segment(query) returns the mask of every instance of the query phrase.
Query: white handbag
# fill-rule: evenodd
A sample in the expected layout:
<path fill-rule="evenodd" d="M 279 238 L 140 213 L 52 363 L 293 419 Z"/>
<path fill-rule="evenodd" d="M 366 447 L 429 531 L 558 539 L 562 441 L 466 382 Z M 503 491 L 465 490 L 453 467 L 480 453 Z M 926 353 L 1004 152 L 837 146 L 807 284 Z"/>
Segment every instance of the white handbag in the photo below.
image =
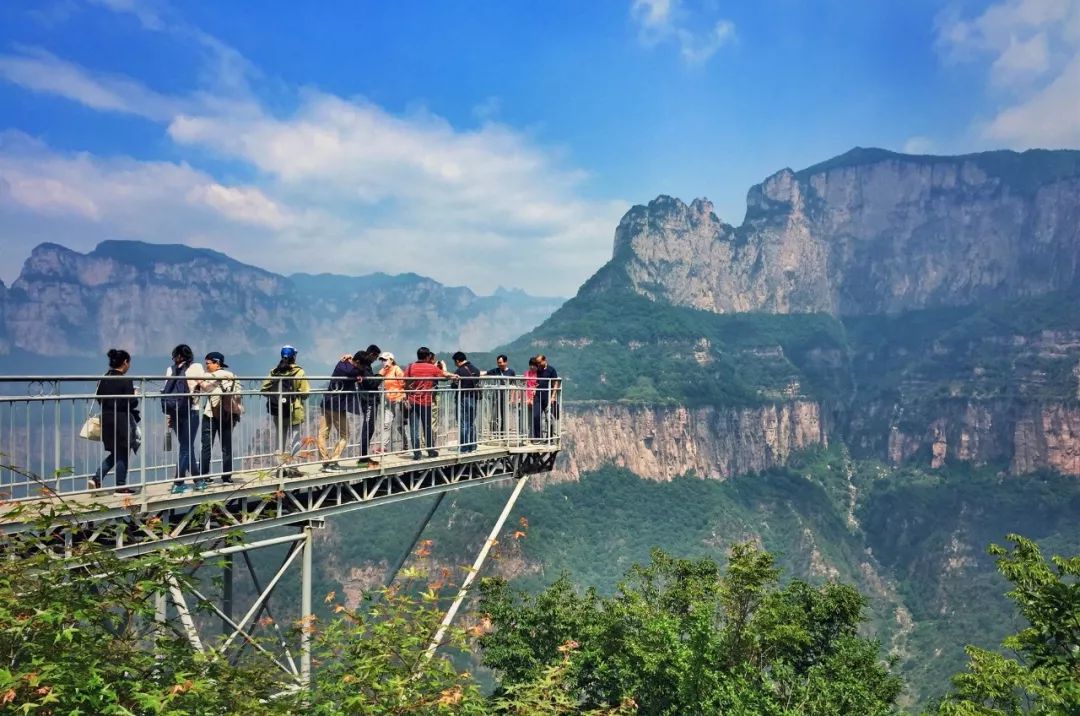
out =
<path fill-rule="evenodd" d="M 101 420 L 99 415 L 92 414 L 87 417 L 78 434 L 80 438 L 93 441 L 100 441 L 102 436 Z"/>

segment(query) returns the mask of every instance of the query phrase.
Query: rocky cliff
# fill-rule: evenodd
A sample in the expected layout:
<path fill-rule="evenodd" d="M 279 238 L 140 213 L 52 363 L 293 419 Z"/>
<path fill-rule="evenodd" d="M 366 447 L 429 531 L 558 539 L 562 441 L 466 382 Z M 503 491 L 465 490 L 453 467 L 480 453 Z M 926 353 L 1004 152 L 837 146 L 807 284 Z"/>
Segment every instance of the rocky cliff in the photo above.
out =
<path fill-rule="evenodd" d="M 687 205 L 666 195 L 629 211 L 616 229 L 613 258 L 583 289 L 590 292 L 625 285 L 644 296 L 714 312 L 827 313 L 838 315 L 880 314 L 1046 293 L 1073 286 L 1080 270 L 1080 151 L 995 152 L 957 157 L 907 156 L 879 150 L 858 149 L 800 172 L 784 169 L 749 190 L 745 220 L 738 228 L 722 222 L 705 199 Z"/>
<path fill-rule="evenodd" d="M 565 426 L 565 455 L 553 479 L 578 479 L 583 472 L 590 472 L 610 464 L 627 468 L 645 478 L 665 481 L 688 474 L 717 479 L 764 470 L 785 463 L 793 451 L 828 443 L 828 431 L 817 402 L 793 401 L 788 403 L 740 409 L 717 407 L 691 409 L 684 407 L 637 407 L 613 404 L 580 405 L 567 412 Z"/>
<path fill-rule="evenodd" d="M 1080 475 L 1080 320 L 1071 309 L 1080 298 L 1080 151 L 995 152 L 957 157 L 922 157 L 859 149 L 800 172 L 784 169 L 749 190 L 745 220 L 738 228 L 722 221 L 703 198 L 688 204 L 665 195 L 628 211 L 616 229 L 612 259 L 584 285 L 578 295 L 523 341 L 534 350 L 550 350 L 572 379 L 577 369 L 601 378 L 582 398 L 690 406 L 628 412 L 626 407 L 590 408 L 569 423 L 571 452 L 564 475 L 572 476 L 609 461 L 662 480 L 687 472 L 718 478 L 783 462 L 786 444 L 807 444 L 808 433 L 844 442 L 857 456 L 936 468 L 956 462 L 1001 466 L 1018 474 L 1044 468 Z M 812 420 L 805 412 L 807 403 L 818 407 Z"/>
<path fill-rule="evenodd" d="M 127 241 L 106 241 L 85 255 L 55 244 L 41 244 L 32 253 L 10 289 L 0 291 L 0 351 L 6 338 L 11 347 L 39 356 L 100 357 L 108 347 L 124 346 L 137 356 L 164 356 L 176 343 L 187 342 L 204 351 L 210 343 L 228 355 L 273 354 L 282 343 L 296 343 L 309 359 L 328 362 L 346 350 L 354 350 L 373 341 L 392 349 L 407 350 L 423 343 L 442 348 L 486 349 L 531 328 L 559 306 L 561 299 L 531 297 L 520 292 L 504 291 L 484 298 L 463 287 L 448 287 L 418 275 L 352 277 L 328 275 L 284 277 L 234 260 L 223 254 L 205 249 Z"/>

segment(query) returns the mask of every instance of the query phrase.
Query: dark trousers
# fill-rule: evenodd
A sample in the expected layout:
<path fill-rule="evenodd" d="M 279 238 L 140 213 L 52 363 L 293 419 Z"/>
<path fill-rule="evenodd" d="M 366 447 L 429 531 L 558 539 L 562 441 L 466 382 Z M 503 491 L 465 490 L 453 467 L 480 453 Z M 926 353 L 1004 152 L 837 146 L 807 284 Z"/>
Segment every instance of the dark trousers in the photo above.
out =
<path fill-rule="evenodd" d="M 178 459 L 176 479 L 179 481 L 189 475 L 201 475 L 198 464 L 195 460 L 194 449 L 195 439 L 199 429 L 199 417 L 197 411 L 181 409 L 173 416 L 172 427 L 177 436 L 178 448 Z"/>
<path fill-rule="evenodd" d="M 209 417 L 204 416 L 202 420 L 201 435 L 201 475 L 207 475 L 211 470 L 211 451 L 214 438 L 220 436 L 220 441 L 222 461 L 222 480 L 231 479 L 232 465 L 232 443 L 233 421 L 232 416 L 227 416 L 223 419 L 219 417 Z"/>
<path fill-rule="evenodd" d="M 121 486 L 126 485 L 128 466 L 128 453 L 125 445 L 124 451 L 108 452 L 96 473 L 96 481 L 99 486 L 103 484 L 104 477 L 115 465 L 116 475 L 116 486 Z"/>
<path fill-rule="evenodd" d="M 420 439 L 422 430 L 425 444 L 429 450 L 434 450 L 432 439 L 431 418 L 432 412 L 431 405 L 409 403 L 409 422 L 410 446 L 415 456 L 419 454 L 421 446 Z"/>
<path fill-rule="evenodd" d="M 374 399 L 366 399 L 362 398 L 360 402 L 360 406 L 363 422 L 360 437 L 360 451 L 362 458 L 371 454 L 370 446 L 375 427 L 376 409 L 377 405 Z"/>
<path fill-rule="evenodd" d="M 535 395 L 534 401 L 532 405 L 532 423 L 531 438 L 538 439 L 543 437 L 543 417 L 548 408 L 550 395 L 548 393 L 538 390 Z"/>
<path fill-rule="evenodd" d="M 464 393 L 460 396 L 459 405 L 459 441 L 461 452 L 475 451 L 477 441 L 476 428 L 477 395 L 469 393 Z"/>

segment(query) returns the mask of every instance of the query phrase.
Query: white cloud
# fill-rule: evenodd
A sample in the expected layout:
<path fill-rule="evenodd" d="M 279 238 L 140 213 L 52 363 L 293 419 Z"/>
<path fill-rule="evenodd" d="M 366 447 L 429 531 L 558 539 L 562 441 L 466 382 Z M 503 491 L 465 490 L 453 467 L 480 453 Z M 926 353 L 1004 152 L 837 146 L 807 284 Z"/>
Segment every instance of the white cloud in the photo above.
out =
<path fill-rule="evenodd" d="M 259 190 L 251 187 L 229 187 L 216 183 L 196 185 L 186 193 L 186 200 L 193 205 L 204 205 L 218 211 L 221 215 L 240 222 L 276 229 L 282 229 L 294 223 L 292 218 L 278 205 Z"/>
<path fill-rule="evenodd" d="M 185 233 L 184 223 L 224 227 L 228 223 L 248 224 L 277 229 L 304 224 L 304 220 L 290 215 L 254 187 L 221 185 L 208 175 L 184 163 L 140 161 L 126 157 L 102 158 L 82 152 L 61 152 L 21 133 L 9 131 L 0 134 L 0 178 L 8 189 L 0 198 L 7 211 L 26 211 L 39 214 L 75 216 L 91 220 L 97 225 L 93 232 L 115 231 L 133 237 L 144 235 L 147 240 L 160 241 L 164 232 L 169 240 L 183 240 Z"/>
<path fill-rule="evenodd" d="M 1030 78 L 1038 76 L 1050 69 L 1049 52 L 1046 32 L 1040 32 L 1026 40 L 1021 40 L 1011 36 L 1008 46 L 1002 50 L 991 66 L 991 80 L 1002 85 L 1011 86 Z"/>
<path fill-rule="evenodd" d="M 249 84 L 263 78 L 236 50 L 174 18 L 166 7 L 126 0 L 100 0 L 114 9 L 135 14 L 144 30 L 183 34 L 199 49 L 207 77 L 201 91 L 185 97 L 163 96 L 132 78 L 98 73 L 36 49 L 0 56 L 0 76 L 32 90 L 61 96 L 96 110 L 140 116 L 161 123 L 182 161 L 158 162 L 59 151 L 11 132 L 0 139 L 0 233 L 25 237 L 45 233 L 52 239 L 84 251 L 105 238 L 130 238 L 213 247 L 248 262 L 277 271 L 327 271 L 353 273 L 414 271 L 483 291 L 514 284 L 534 293 L 569 295 L 610 256 L 611 234 L 628 203 L 583 198 L 587 173 L 569 164 L 561 150 L 487 116 L 476 127 L 462 128 L 429 111 L 395 114 L 362 99 L 347 99 L 313 89 L 293 88 L 293 110 L 272 111 L 256 100 Z M 211 155 L 248 166 L 252 178 L 240 186 L 191 165 Z"/>
<path fill-rule="evenodd" d="M 1067 147 L 1080 145 L 1080 3 L 1076 0 L 1000 0 L 975 17 L 965 18 L 953 11 L 940 17 L 938 23 L 938 43 L 945 59 L 951 63 L 987 62 L 987 81 L 993 92 L 990 99 L 997 105 L 992 116 L 977 123 L 977 131 L 984 140 L 1017 148 L 1040 147 Z"/>
<path fill-rule="evenodd" d="M 632 0 L 630 11 L 631 19 L 637 24 L 639 40 L 648 47 L 668 42 L 676 44 L 682 59 L 689 65 L 702 65 L 724 46 L 734 41 L 736 37 L 735 24 L 728 20 L 707 20 L 691 13 L 677 0 Z"/>
<path fill-rule="evenodd" d="M 984 128 L 983 134 L 986 138 L 1013 146 L 1072 147 L 1080 146 L 1080 53 L 1053 79 L 1053 81 L 1022 102 L 1002 109 Z"/>
<path fill-rule="evenodd" d="M 145 29 L 152 30 L 163 30 L 167 25 L 165 18 L 171 9 L 164 2 L 153 0 L 89 0 L 93 4 L 100 5 L 114 12 L 121 13 L 128 13 L 134 15 Z"/>
<path fill-rule="evenodd" d="M 662 29 L 667 28 L 671 20 L 672 0 L 634 0 L 631 6 L 631 15 L 644 29 Z"/>
<path fill-rule="evenodd" d="M 15 84 L 37 92 L 57 95 L 77 102 L 96 110 L 135 114 L 154 120 L 167 120 L 179 112 L 183 105 L 182 101 L 155 92 L 127 77 L 90 72 L 79 66 L 61 59 L 46 51 L 35 48 L 21 48 L 16 53 L 0 54 L 0 76 Z"/>
<path fill-rule="evenodd" d="M 935 149 L 935 144 L 933 140 L 924 136 L 913 136 L 906 141 L 903 147 L 903 153 L 908 154 L 923 155 L 932 153 Z"/>

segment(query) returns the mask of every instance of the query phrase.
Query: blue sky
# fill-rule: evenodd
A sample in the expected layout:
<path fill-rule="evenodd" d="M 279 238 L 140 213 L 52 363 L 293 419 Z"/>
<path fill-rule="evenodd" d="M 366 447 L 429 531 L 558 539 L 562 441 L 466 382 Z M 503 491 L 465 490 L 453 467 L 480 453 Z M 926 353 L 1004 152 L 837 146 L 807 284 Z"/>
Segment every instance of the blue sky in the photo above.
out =
<path fill-rule="evenodd" d="M 49 239 L 85 251 L 104 238 L 128 238 L 211 247 L 270 270 L 353 273 L 414 271 L 485 293 L 502 284 L 541 294 L 569 295 L 609 257 L 614 226 L 628 207 L 666 193 L 688 200 L 706 195 L 726 222 L 741 222 L 747 188 L 785 166 L 798 169 L 860 145 L 923 153 L 951 154 L 995 148 L 1080 146 L 1080 0 L 989 0 L 978 2 L 787 0 L 598 0 L 594 2 L 167 2 L 163 0 L 17 0 L 0 4 L 0 231 L 7 256 L 0 277 L 10 283 L 33 245 Z"/>

